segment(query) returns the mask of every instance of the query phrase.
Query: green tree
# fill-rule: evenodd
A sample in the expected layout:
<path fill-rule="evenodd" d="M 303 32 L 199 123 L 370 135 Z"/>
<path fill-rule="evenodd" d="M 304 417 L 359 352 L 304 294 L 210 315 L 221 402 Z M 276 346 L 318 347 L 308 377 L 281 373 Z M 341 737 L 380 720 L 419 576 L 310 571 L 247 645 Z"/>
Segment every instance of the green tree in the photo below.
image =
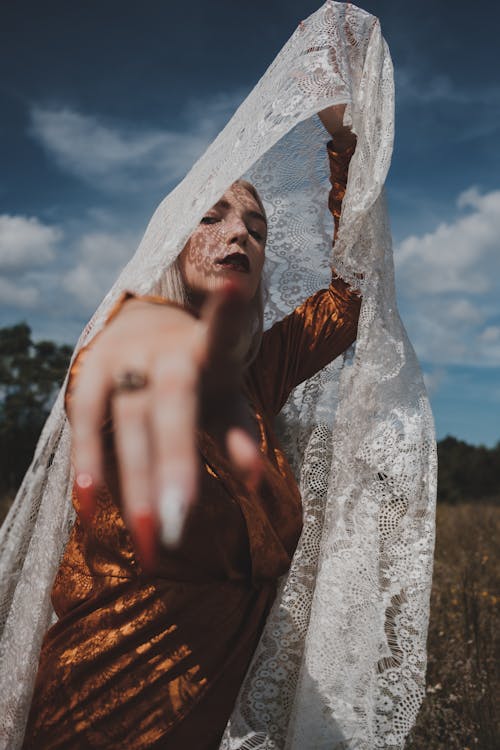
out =
<path fill-rule="evenodd" d="M 0 328 L 0 493 L 10 492 L 17 488 L 31 460 L 38 437 L 66 372 L 72 351 L 72 347 L 65 345 L 60 346 L 50 341 L 32 342 L 30 327 L 23 322 L 12 327 Z"/>
<path fill-rule="evenodd" d="M 439 468 L 438 485 L 438 500 L 450 503 L 482 499 L 500 500 L 500 442 L 494 447 L 489 449 L 482 445 L 474 446 L 450 436 L 448 436 L 438 443 L 438 464 Z"/>

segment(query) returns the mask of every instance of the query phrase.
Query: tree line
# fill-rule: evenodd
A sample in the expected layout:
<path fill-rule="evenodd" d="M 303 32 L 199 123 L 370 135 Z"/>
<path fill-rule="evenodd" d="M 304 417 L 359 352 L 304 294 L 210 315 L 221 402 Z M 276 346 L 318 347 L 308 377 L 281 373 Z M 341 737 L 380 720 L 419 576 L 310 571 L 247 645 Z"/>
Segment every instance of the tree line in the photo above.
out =
<path fill-rule="evenodd" d="M 11 327 L 0 328 L 0 495 L 13 494 L 19 485 L 31 461 L 37 440 L 68 367 L 73 347 L 48 341 L 33 342 L 30 328 L 25 322 Z M 465 501 L 482 500 L 498 501 L 500 497 L 500 441 L 492 448 L 470 445 L 449 435 L 438 443 L 439 476 L 438 481 L 438 501 L 455 504 Z"/>

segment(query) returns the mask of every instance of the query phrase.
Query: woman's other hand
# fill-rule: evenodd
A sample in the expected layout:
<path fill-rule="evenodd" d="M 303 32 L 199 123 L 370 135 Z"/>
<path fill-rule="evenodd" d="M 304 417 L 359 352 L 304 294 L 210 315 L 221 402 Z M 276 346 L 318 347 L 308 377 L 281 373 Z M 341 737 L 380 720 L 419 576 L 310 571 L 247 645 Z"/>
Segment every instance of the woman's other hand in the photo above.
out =
<path fill-rule="evenodd" d="M 165 544 L 175 546 L 179 543 L 185 518 L 197 495 L 198 463 L 196 430 L 201 425 L 221 442 L 236 470 L 254 488 L 260 479 L 261 455 L 253 431 L 250 412 L 241 392 L 242 364 L 232 354 L 245 320 L 246 306 L 235 286 L 228 281 L 223 289 L 209 296 L 198 320 L 181 308 L 130 299 L 99 335 L 88 352 L 76 380 L 70 404 L 76 484 L 82 518 L 90 520 L 95 508 L 94 489 L 104 476 L 101 427 L 108 410 L 112 414 L 124 517 L 145 568 L 153 570 L 158 532 Z M 130 390 L 116 385 L 125 372 L 145 376 L 146 387 Z"/>
<path fill-rule="evenodd" d="M 333 105 L 319 112 L 318 116 L 326 129 L 332 137 L 334 146 L 337 151 L 342 151 L 351 146 L 355 145 L 357 140 L 356 136 L 349 127 L 343 125 L 343 120 L 346 107 L 346 104 Z"/>

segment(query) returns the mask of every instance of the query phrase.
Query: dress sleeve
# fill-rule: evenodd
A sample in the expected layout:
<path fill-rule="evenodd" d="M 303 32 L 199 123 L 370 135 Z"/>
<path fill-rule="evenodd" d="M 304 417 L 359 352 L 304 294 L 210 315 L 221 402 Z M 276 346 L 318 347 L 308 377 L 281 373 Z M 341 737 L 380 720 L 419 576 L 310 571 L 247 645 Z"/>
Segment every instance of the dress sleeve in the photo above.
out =
<path fill-rule="evenodd" d="M 261 347 L 252 367 L 252 378 L 263 405 L 271 415 L 276 415 L 281 410 L 293 388 L 313 375 L 346 350 L 356 339 L 361 300 L 359 293 L 352 290 L 334 271 L 329 287 L 314 294 L 282 320 L 277 322 L 263 334 Z M 329 161 L 331 189 L 329 195 L 328 205 L 334 219 L 334 243 L 337 236 L 342 202 L 346 188 L 349 162 L 355 147 L 351 147 L 341 152 L 335 151 L 331 140 L 327 145 Z"/>
<path fill-rule="evenodd" d="M 107 317 L 103 327 L 89 343 L 81 348 L 74 360 L 71 366 L 65 393 L 64 403 L 66 414 L 69 415 L 69 409 L 74 388 L 75 380 L 91 347 L 102 331 L 120 311 L 127 300 L 133 298 L 148 302 L 165 305 L 179 307 L 184 310 L 187 309 L 180 304 L 156 295 L 138 295 L 129 291 L 124 291 L 120 296 L 112 308 Z"/>

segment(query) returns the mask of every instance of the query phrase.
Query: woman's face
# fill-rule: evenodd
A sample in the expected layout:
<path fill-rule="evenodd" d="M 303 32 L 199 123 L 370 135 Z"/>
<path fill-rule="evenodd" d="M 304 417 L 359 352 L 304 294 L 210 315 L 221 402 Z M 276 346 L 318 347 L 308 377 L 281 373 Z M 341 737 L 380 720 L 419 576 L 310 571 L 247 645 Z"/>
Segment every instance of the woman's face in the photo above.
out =
<path fill-rule="evenodd" d="M 206 294 L 220 288 L 226 279 L 230 279 L 237 284 L 244 298 L 249 301 L 253 299 L 258 287 L 264 262 L 267 233 L 267 224 L 259 204 L 249 191 L 242 184 L 234 183 L 214 206 L 208 210 L 195 230 L 189 238 L 179 257 L 180 267 L 184 282 L 194 297 L 203 299 Z"/>

